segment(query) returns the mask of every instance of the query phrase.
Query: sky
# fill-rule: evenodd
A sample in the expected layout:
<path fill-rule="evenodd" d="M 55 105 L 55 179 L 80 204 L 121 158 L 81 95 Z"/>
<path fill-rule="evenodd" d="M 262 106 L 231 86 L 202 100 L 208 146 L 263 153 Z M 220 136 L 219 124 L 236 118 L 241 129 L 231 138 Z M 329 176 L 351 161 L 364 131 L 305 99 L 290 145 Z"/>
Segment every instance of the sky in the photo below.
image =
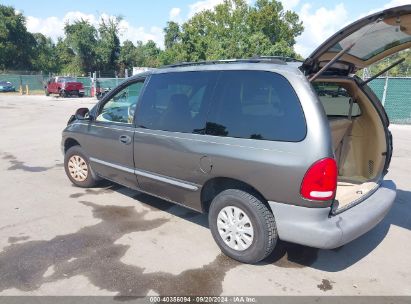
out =
<path fill-rule="evenodd" d="M 88 20 L 93 24 L 97 25 L 100 18 L 120 15 L 124 18 L 120 25 L 121 29 L 121 41 L 128 39 L 134 42 L 138 40 L 145 42 L 151 39 L 155 41 L 159 46 L 163 48 L 163 29 L 168 21 L 184 22 L 196 13 L 204 9 L 210 9 L 224 0 L 153 0 L 149 1 L 135 0 L 86 0 L 68 0 L 64 1 L 48 0 L 25 1 L 19 0 L 0 0 L 0 4 L 10 5 L 25 15 L 27 19 L 26 24 L 30 32 L 41 32 L 56 41 L 58 36 L 63 36 L 64 23 L 82 18 Z M 411 0 L 351 0 L 347 1 L 335 0 L 284 0 L 282 1 L 284 7 L 297 13 L 304 24 L 305 30 L 303 34 L 297 38 L 295 49 L 298 53 L 306 57 L 327 38 L 343 27 L 359 18 L 382 9 L 407 4 L 411 4 Z M 252 5 L 255 0 L 246 0 Z"/>

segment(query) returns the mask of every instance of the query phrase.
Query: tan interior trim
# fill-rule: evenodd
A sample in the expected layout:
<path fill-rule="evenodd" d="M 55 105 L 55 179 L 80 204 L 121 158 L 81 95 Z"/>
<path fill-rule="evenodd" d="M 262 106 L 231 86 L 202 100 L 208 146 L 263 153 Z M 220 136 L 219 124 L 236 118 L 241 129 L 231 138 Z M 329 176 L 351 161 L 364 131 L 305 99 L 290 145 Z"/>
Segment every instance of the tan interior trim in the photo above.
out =
<path fill-rule="evenodd" d="M 411 35 L 411 14 L 406 14 L 408 15 L 403 15 L 399 17 L 396 16 L 389 18 L 384 19 L 383 22 L 389 25 L 394 26 L 400 26 L 402 32 L 404 32 L 409 35 Z M 399 25 L 398 23 L 399 21 Z"/>
<path fill-rule="evenodd" d="M 320 82 L 335 83 L 345 88 L 358 104 L 361 110 L 361 115 L 350 120 L 343 117 L 329 120 L 332 139 L 333 147 L 339 167 L 339 182 L 337 188 L 337 199 L 340 207 L 345 206 L 367 194 L 367 192 L 372 191 L 377 185 L 382 176 L 385 163 L 385 156 L 383 154 L 387 149 L 384 126 L 376 110 L 369 99 L 361 90 L 352 79 L 321 78 L 315 81 Z"/>
<path fill-rule="evenodd" d="M 342 154 L 343 146 L 345 137 L 350 133 L 351 133 L 350 130 L 352 126 L 352 121 L 347 118 L 341 118 L 337 119 L 333 119 L 329 121 L 330 126 L 331 130 L 333 146 L 333 150 L 336 157 L 336 162 L 337 160 L 338 167 L 340 167 L 340 157 Z"/>
<path fill-rule="evenodd" d="M 347 182 L 338 182 L 337 187 L 336 200 L 338 203 L 338 209 L 342 208 L 359 199 L 371 191 L 375 189 L 378 185 L 378 183 L 372 181 L 370 182 L 359 183 L 351 182 Z"/>

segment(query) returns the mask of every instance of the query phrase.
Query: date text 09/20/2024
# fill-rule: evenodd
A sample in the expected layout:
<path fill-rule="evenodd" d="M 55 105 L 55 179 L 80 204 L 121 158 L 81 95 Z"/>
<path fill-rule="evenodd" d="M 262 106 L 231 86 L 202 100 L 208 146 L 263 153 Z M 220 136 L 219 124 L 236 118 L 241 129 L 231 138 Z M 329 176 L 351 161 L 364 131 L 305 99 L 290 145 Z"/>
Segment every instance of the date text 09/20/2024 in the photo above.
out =
<path fill-rule="evenodd" d="M 191 296 L 155 296 L 149 298 L 149 303 L 257 303 L 257 299 L 255 297 L 237 296 L 230 297 L 220 296 L 197 296 L 193 297 Z"/>

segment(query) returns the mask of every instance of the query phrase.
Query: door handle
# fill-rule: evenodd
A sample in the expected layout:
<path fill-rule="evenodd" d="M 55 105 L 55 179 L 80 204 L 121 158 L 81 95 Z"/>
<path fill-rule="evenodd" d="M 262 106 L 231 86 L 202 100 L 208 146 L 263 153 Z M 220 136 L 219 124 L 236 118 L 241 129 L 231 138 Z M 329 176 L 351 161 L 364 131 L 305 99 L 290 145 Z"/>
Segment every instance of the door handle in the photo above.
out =
<path fill-rule="evenodd" d="M 122 143 L 127 145 L 131 143 L 132 140 L 130 136 L 126 135 L 122 135 L 119 137 L 119 141 Z"/>

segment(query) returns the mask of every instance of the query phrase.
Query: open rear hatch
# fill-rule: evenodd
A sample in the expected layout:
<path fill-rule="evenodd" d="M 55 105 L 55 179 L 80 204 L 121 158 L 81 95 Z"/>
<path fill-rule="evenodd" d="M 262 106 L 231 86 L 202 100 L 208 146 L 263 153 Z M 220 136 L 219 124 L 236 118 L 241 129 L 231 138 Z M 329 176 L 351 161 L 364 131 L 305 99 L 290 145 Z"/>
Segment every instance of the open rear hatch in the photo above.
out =
<path fill-rule="evenodd" d="M 368 97 L 357 85 L 354 79 L 347 77 L 328 77 L 319 79 L 313 85 L 328 117 L 334 154 L 338 169 L 338 182 L 336 195 L 332 210 L 345 209 L 355 205 L 377 190 L 384 175 L 385 164 L 388 159 L 387 155 L 388 141 L 386 137 L 386 127 L 378 113 L 377 109 L 373 106 Z"/>
<path fill-rule="evenodd" d="M 343 50 L 347 50 L 325 73 L 325 75 L 349 75 L 378 61 L 392 54 L 411 47 L 411 5 L 406 5 L 385 10 L 361 19 L 349 25 L 329 38 L 312 53 L 304 62 L 302 67 L 306 75 L 317 73 L 320 69 L 338 55 Z"/>
<path fill-rule="evenodd" d="M 304 62 L 301 68 L 311 82 L 318 80 L 314 86 L 325 108 L 329 119 L 334 151 L 339 168 L 337 194 L 334 205 L 334 213 L 340 212 L 355 205 L 368 197 L 378 189 L 383 177 L 387 172 L 391 156 L 392 146 L 392 139 L 388 128 L 389 122 L 384 109 L 376 97 L 370 97 L 371 93 L 365 83 L 359 83 L 357 78 L 347 77 L 368 66 L 390 55 L 411 47 L 411 4 L 399 7 L 391 8 L 358 20 L 335 34 L 318 47 Z M 339 101 L 346 105 L 347 113 L 337 118 L 329 113 L 326 102 L 334 108 Z M 362 112 L 355 116 L 354 106 L 358 103 L 361 107 Z M 321 87 L 320 81 L 325 81 L 332 89 Z"/>

